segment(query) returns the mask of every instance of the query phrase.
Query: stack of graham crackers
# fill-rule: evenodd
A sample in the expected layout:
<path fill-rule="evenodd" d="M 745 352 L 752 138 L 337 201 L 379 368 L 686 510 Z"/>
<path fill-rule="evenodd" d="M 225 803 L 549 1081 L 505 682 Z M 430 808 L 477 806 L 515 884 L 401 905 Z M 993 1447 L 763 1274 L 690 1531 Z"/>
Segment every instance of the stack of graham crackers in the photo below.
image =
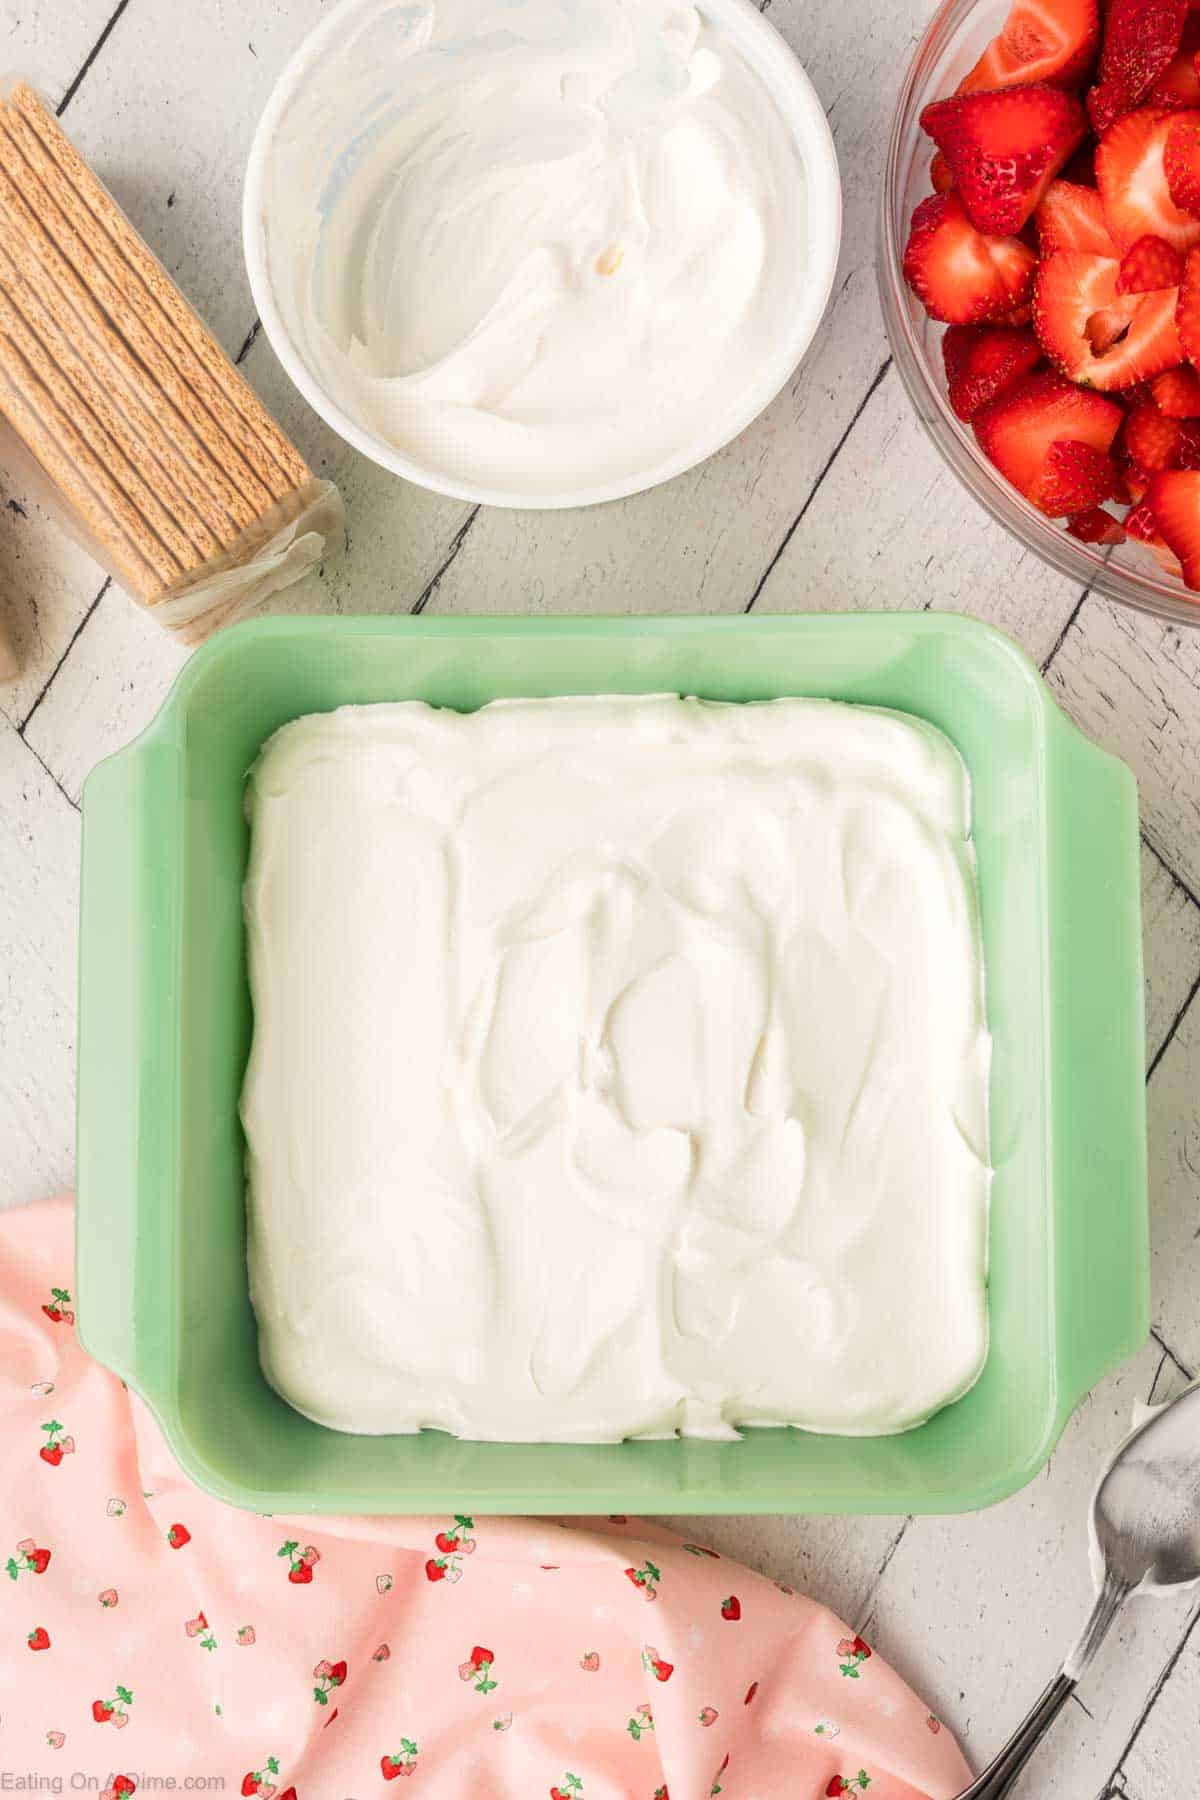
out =
<path fill-rule="evenodd" d="M 192 640 L 198 639 L 239 609 L 249 591 L 258 600 L 317 561 L 341 528 L 340 502 L 331 484 L 318 482 L 30 86 L 19 82 L 0 101 L 0 413 L 12 429 L 7 448 L 33 472 L 52 507 L 135 597 Z M 307 555 L 289 555 L 302 532 Z"/>

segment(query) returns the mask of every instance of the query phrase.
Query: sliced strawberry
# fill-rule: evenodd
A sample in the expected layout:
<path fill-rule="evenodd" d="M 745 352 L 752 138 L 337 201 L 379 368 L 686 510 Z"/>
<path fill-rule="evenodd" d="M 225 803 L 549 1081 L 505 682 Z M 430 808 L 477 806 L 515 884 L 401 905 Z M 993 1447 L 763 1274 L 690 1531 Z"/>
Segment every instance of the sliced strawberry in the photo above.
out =
<path fill-rule="evenodd" d="M 1196 56 L 1200 48 L 1200 17 L 1193 11 L 1186 20 L 1179 50 L 1147 94 L 1146 99 L 1148 104 L 1179 110 L 1200 107 L 1200 71 L 1196 66 Z"/>
<path fill-rule="evenodd" d="M 959 418 L 969 421 L 980 408 L 991 401 L 1020 376 L 1034 368 L 1041 359 L 1041 349 L 1032 330 L 997 327 L 951 326 L 943 336 L 942 349 L 951 406 Z"/>
<path fill-rule="evenodd" d="M 975 415 L 974 429 L 982 450 L 1010 482 L 1034 504 L 1046 510 L 1079 511 L 1100 503 L 1112 490 L 1117 472 L 1108 455 L 1123 415 L 1120 406 L 1102 396 L 1077 387 L 1051 371 L 1038 371 L 1028 374 Z M 1080 449 L 1096 452 L 1094 459 L 1076 455 Z"/>
<path fill-rule="evenodd" d="M 1183 351 L 1175 324 L 1175 290 L 1123 297 L 1116 292 L 1119 264 L 1111 259 L 1062 250 L 1041 264 L 1035 290 L 1035 330 L 1044 350 L 1061 371 L 1071 379 L 1105 391 L 1125 388 L 1177 365 Z"/>
<path fill-rule="evenodd" d="M 1124 541 L 1126 531 L 1113 515 L 1098 506 L 1074 515 L 1068 520 L 1067 527 L 1068 532 L 1082 542 L 1093 544 L 1112 544 Z"/>
<path fill-rule="evenodd" d="M 1160 411 L 1168 417 L 1178 419 L 1200 418 L 1200 378 L 1191 367 L 1181 366 L 1156 377 L 1151 385 L 1154 400 Z"/>
<path fill-rule="evenodd" d="M 1000 88 L 1015 84 L 1052 81 L 1062 86 L 1079 85 L 1086 79 L 1099 46 L 1100 30 L 1098 0 L 1014 0 L 1002 32 L 992 40 L 978 62 L 960 85 L 959 92 Z"/>
<path fill-rule="evenodd" d="M 1096 151 L 1097 182 L 1109 230 L 1122 253 L 1147 234 L 1161 237 L 1182 253 L 1200 241 L 1200 220 L 1181 210 L 1172 198 L 1164 163 L 1164 153 L 1170 132 L 1194 116 L 1147 108 L 1124 116 L 1106 132 Z"/>
<path fill-rule="evenodd" d="M 1189 588 L 1200 588 L 1200 471 L 1174 470 L 1156 475 L 1150 484 L 1146 504 L 1150 510 L 1159 535 L 1181 564 L 1183 579 Z"/>
<path fill-rule="evenodd" d="M 1143 498 L 1125 517 L 1123 525 L 1126 535 L 1140 542 L 1153 543 L 1161 540 L 1152 509 L 1147 499 Z"/>
<path fill-rule="evenodd" d="M 1041 256 L 1046 257 L 1061 249 L 1085 251 L 1092 254 L 1114 257 L 1119 255 L 1108 228 L 1100 196 L 1096 189 L 1060 179 L 1049 183 L 1035 213 Z"/>
<path fill-rule="evenodd" d="M 1166 418 L 1151 400 L 1140 403 L 1127 416 L 1122 433 L 1124 450 L 1138 468 L 1149 475 L 1177 466 L 1182 427 L 1178 421 Z"/>
<path fill-rule="evenodd" d="M 933 318 L 952 324 L 991 322 L 1028 302 L 1037 259 L 1019 239 L 982 234 L 971 224 L 959 196 L 954 192 L 927 197 L 915 210 L 904 258 L 904 276 Z"/>
<path fill-rule="evenodd" d="M 1119 472 L 1113 459 L 1089 444 L 1071 440 L 1055 440 L 1047 453 L 1037 488 L 1035 503 L 1052 516 L 1061 516 L 1098 506 L 1113 498 L 1120 481 Z"/>
<path fill-rule="evenodd" d="M 1186 259 L 1184 276 L 1179 289 L 1176 318 L 1183 356 L 1193 365 L 1200 366 L 1200 251 L 1192 251 Z"/>
<path fill-rule="evenodd" d="M 1142 293 L 1178 287 L 1183 275 L 1184 259 L 1180 252 L 1161 238 L 1147 234 L 1135 242 L 1125 253 L 1121 261 L 1117 284 L 1118 294 Z"/>
<path fill-rule="evenodd" d="M 1180 49 L 1189 0 L 1111 0 L 1106 15 L 1097 84 L 1088 92 L 1087 103 L 1095 130 L 1102 135 L 1118 118 L 1136 108 L 1167 69 Z"/>
<path fill-rule="evenodd" d="M 925 107 L 920 123 L 946 158 L 971 221 L 982 231 L 1004 235 L 1018 232 L 1032 214 L 1047 186 L 1087 134 L 1087 118 L 1080 103 L 1073 95 L 1044 84 L 957 95 Z"/>
<path fill-rule="evenodd" d="M 933 191 L 938 194 L 948 192 L 954 185 L 954 177 L 947 160 L 941 152 L 937 150 L 930 164 L 930 181 Z"/>
<path fill-rule="evenodd" d="M 1200 111 L 1188 111 L 1177 117 L 1169 128 L 1163 154 L 1164 169 L 1171 198 L 1175 205 L 1186 213 L 1200 213 Z"/>

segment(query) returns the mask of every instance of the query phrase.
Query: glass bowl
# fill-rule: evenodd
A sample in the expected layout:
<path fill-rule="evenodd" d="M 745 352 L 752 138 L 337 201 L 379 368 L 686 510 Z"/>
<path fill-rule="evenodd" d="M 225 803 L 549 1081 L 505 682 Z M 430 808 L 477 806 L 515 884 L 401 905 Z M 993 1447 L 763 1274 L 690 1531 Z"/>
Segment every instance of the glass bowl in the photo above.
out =
<path fill-rule="evenodd" d="M 1158 567 L 1149 548 L 1132 540 L 1114 547 L 1085 545 L 1028 503 L 983 455 L 969 426 L 958 420 L 948 402 L 940 347 L 944 326 L 929 319 L 902 277 L 902 257 L 914 208 L 932 191 L 928 173 L 935 147 L 918 126 L 921 112 L 930 101 L 950 95 L 1008 16 L 1008 0 L 944 0 L 921 40 L 902 87 L 890 137 L 882 192 L 877 269 L 885 325 L 897 369 L 920 419 L 953 472 L 996 520 L 1063 575 L 1116 601 L 1179 624 L 1200 627 L 1200 596 Z"/>

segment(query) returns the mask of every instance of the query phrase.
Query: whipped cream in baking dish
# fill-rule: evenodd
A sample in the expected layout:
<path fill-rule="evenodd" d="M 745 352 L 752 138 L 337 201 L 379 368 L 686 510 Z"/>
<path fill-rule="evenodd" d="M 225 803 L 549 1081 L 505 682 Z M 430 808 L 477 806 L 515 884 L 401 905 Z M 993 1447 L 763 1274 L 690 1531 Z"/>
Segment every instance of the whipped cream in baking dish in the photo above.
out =
<path fill-rule="evenodd" d="M 825 1432 L 879 1434 L 911 1427 L 972 1385 L 986 1355 L 987 1037 L 966 770 L 949 741 L 917 719 L 814 700 L 727 706 L 665 697 L 500 701 L 466 717 L 413 702 L 301 718 L 270 740 L 248 781 L 252 842 L 246 901 L 255 1031 L 245 1085 L 251 1286 L 266 1377 L 297 1409 L 334 1428 L 377 1434 L 433 1426 L 473 1439 L 595 1441 L 671 1433 L 728 1438 L 737 1424 L 794 1424 Z"/>
<path fill-rule="evenodd" d="M 312 373 L 354 419 L 428 469 L 454 481 L 538 494 L 630 481 L 746 424 L 746 400 L 787 335 L 806 263 L 806 180 L 799 143 L 764 83 L 726 36 L 680 0 L 384 0 L 335 48 L 279 133 L 267 173 L 272 283 L 290 330 Z"/>

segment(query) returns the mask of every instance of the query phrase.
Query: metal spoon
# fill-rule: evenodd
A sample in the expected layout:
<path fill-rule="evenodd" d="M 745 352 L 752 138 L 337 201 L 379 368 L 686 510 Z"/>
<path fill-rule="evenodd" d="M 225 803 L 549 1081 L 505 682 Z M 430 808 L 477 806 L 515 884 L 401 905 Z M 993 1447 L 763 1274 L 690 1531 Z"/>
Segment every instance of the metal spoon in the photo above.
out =
<path fill-rule="evenodd" d="M 958 1800 L 1004 1800 L 1086 1671 L 1127 1598 L 1136 1591 L 1163 1594 L 1200 1581 L 1200 1386 L 1198 1382 L 1139 1426 L 1116 1452 L 1096 1491 L 1092 1509 L 1093 1538 L 1103 1572 L 1098 1598 L 1088 1623 L 1061 1670 L 1000 1754 Z"/>

